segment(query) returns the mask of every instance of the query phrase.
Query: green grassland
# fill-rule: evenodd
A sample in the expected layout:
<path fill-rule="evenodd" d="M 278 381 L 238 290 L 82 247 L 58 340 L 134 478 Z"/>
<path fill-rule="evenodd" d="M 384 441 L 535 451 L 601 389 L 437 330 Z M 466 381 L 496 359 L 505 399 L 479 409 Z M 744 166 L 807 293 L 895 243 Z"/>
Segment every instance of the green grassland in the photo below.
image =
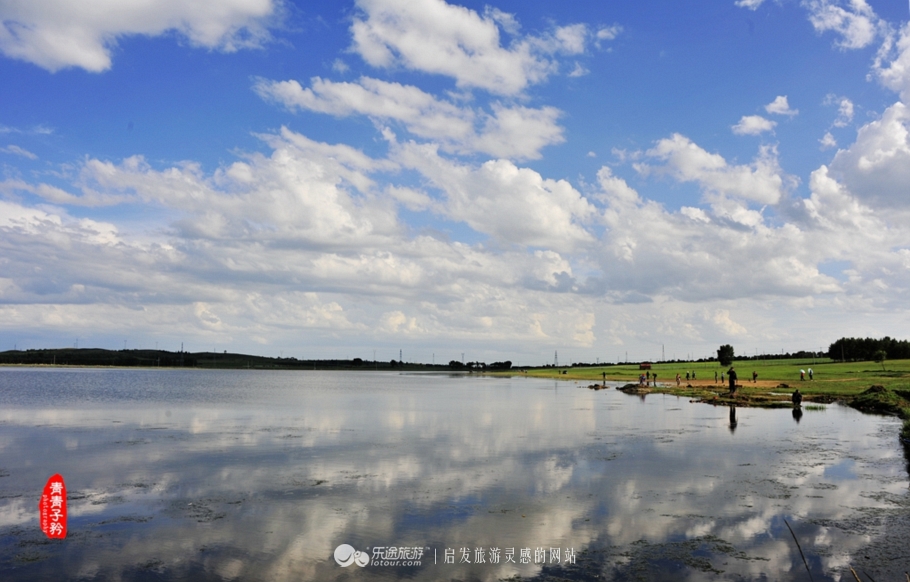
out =
<path fill-rule="evenodd" d="M 781 359 L 734 361 L 733 365 L 738 373 L 738 382 L 747 391 L 754 390 L 750 387 L 753 370 L 757 373 L 761 388 L 755 388 L 756 391 L 767 391 L 767 383 L 787 384 L 792 388 L 798 387 L 805 394 L 856 395 L 873 385 L 881 385 L 887 388 L 899 388 L 910 389 L 910 360 L 885 361 L 883 365 L 873 362 L 835 362 L 825 359 Z M 532 368 L 525 371 L 528 376 L 597 381 L 606 373 L 607 380 L 637 382 L 639 374 L 644 373 L 637 364 L 590 367 Z M 670 363 L 652 363 L 651 372 L 657 374 L 659 383 L 674 384 L 676 373 L 680 374 L 684 385 L 686 372 L 695 372 L 700 383 L 706 380 L 713 382 L 715 372 L 725 374 L 728 368 L 719 366 L 717 362 L 668 362 Z M 813 368 L 814 380 L 800 381 L 800 371 Z"/>
<path fill-rule="evenodd" d="M 719 380 L 714 384 L 714 374 L 726 373 L 728 368 L 719 366 L 717 362 L 671 362 L 651 364 L 651 374 L 656 373 L 658 385 L 649 390 L 680 395 L 713 402 L 752 406 L 780 405 L 787 402 L 792 391 L 797 388 L 803 393 L 806 402 L 821 402 L 842 401 L 863 411 L 897 415 L 905 420 L 902 436 L 910 440 L 910 360 L 886 361 L 882 364 L 870 361 L 844 362 L 810 358 L 806 359 L 750 360 L 734 361 L 740 387 L 733 399 L 727 396 L 727 388 Z M 639 374 L 644 373 L 637 364 L 591 367 L 530 368 L 517 373 L 527 376 L 581 381 L 593 384 L 600 382 L 605 374 L 608 381 L 638 383 Z M 800 380 L 800 370 L 813 369 L 813 380 Z M 696 380 L 686 381 L 686 372 L 695 373 Z M 758 373 L 758 383 L 752 383 L 752 371 Z M 682 378 L 678 388 L 675 379 L 678 373 Z"/>

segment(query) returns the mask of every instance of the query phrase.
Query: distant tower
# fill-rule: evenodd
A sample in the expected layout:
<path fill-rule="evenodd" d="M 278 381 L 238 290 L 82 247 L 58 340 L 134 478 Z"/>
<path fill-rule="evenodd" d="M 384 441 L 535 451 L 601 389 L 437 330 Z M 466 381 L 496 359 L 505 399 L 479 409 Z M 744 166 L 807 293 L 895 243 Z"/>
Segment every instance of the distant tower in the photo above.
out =
<path fill-rule="evenodd" d="M 554 367 L 558 367 L 559 366 L 558 361 L 558 351 L 554 351 Z"/>
<path fill-rule="evenodd" d="M 399 359 L 400 364 L 403 361 L 402 352 L 401 348 L 400 350 Z"/>

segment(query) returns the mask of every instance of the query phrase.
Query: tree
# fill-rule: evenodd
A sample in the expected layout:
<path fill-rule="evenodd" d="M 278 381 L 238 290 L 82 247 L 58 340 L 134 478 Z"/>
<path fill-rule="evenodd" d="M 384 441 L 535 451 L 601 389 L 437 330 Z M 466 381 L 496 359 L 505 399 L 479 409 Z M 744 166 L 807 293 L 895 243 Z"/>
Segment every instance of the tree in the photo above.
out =
<path fill-rule="evenodd" d="M 884 362 L 887 357 L 887 352 L 881 349 L 873 353 L 873 359 L 876 363 L 880 363 L 884 372 L 885 369 Z"/>
<path fill-rule="evenodd" d="M 733 361 L 734 357 L 734 349 L 730 344 L 721 345 L 717 352 L 718 358 L 720 365 L 725 367 L 731 365 Z"/>
<path fill-rule="evenodd" d="M 887 359 L 910 359 L 910 342 L 891 338 L 887 336 L 881 339 L 867 338 L 841 338 L 829 346 L 828 355 L 831 359 L 850 361 L 874 360 L 874 354 L 880 350 L 885 351 Z"/>

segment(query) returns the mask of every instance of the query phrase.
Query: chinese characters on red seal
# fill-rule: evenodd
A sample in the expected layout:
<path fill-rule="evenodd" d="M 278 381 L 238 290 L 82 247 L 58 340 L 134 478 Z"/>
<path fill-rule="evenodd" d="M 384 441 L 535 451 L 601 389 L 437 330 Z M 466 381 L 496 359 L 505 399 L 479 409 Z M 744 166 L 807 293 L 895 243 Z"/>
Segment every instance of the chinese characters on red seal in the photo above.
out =
<path fill-rule="evenodd" d="M 67 529 L 67 519 L 66 490 L 63 478 L 60 474 L 55 474 L 48 479 L 39 502 L 39 518 L 41 529 L 49 538 L 62 539 L 66 537 Z"/>

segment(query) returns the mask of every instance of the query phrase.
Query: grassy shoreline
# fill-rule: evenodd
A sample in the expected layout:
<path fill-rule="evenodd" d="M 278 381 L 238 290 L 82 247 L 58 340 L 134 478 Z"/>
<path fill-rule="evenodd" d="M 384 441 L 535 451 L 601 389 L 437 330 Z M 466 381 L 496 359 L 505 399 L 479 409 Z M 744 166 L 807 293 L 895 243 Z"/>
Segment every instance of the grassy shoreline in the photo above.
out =
<path fill-rule="evenodd" d="M 798 388 L 803 395 L 803 404 L 841 402 L 864 412 L 899 416 L 904 422 L 900 437 L 910 444 L 910 360 L 887 361 L 882 364 L 871 362 L 836 362 L 825 359 L 734 361 L 738 388 L 735 397 L 728 396 L 728 385 L 720 381 L 721 373 L 727 374 L 728 367 L 721 367 L 715 362 L 674 362 L 652 363 L 649 372 L 657 375 L 656 384 L 643 389 L 637 388 L 639 375 L 647 373 L 636 364 L 590 367 L 530 368 L 496 374 L 581 381 L 596 385 L 605 381 L 633 384 L 630 391 L 663 393 L 687 397 L 699 402 L 728 405 L 766 407 L 790 406 L 791 393 Z M 811 367 L 814 379 L 809 380 L 808 371 Z M 800 379 L 800 370 L 806 371 L 804 380 Z M 753 383 L 753 372 L 758 375 Z M 677 373 L 681 379 L 677 385 Z"/>

